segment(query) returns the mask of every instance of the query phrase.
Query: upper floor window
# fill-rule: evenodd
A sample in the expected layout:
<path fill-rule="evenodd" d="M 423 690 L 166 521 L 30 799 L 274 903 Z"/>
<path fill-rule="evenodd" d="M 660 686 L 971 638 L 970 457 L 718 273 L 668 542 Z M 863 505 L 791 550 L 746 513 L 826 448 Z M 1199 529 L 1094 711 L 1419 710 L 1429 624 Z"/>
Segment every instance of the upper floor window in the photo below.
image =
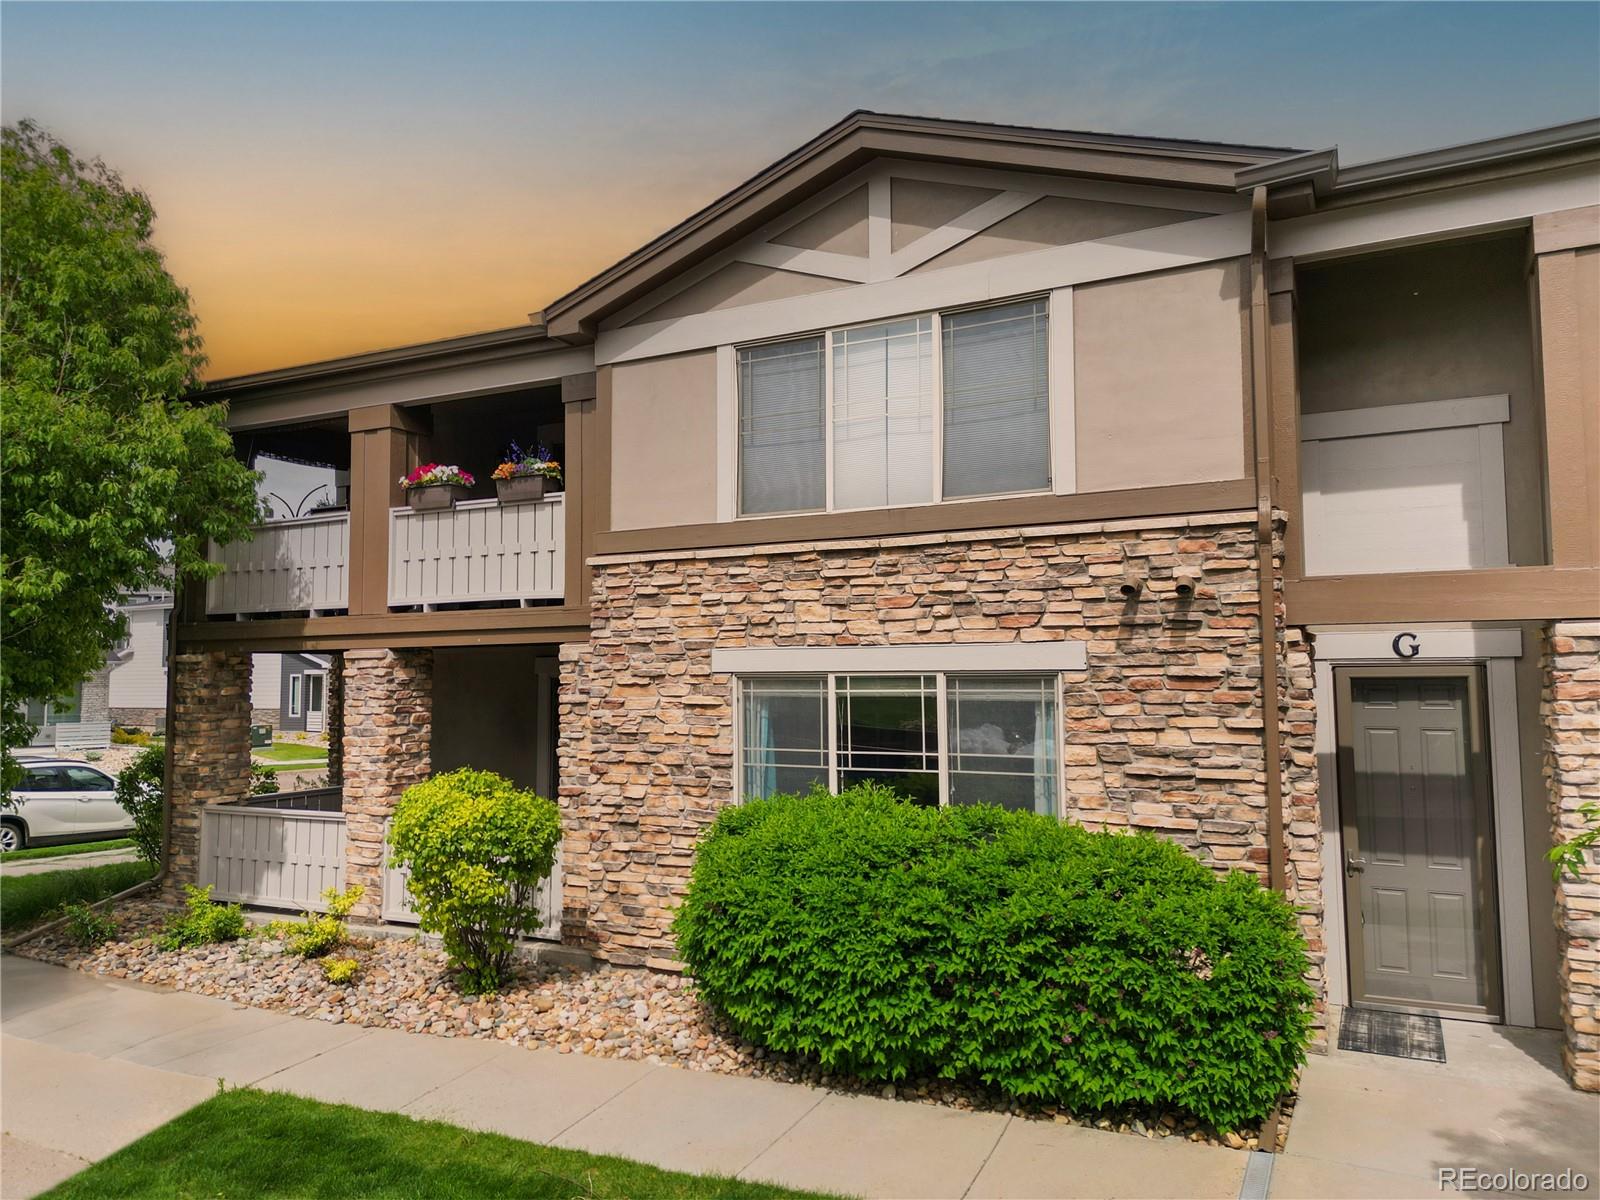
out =
<path fill-rule="evenodd" d="M 739 512 L 748 515 L 925 504 L 944 499 L 1047 490 L 1050 486 L 1047 300 L 1035 299 L 972 310 L 931 314 L 739 349 Z"/>

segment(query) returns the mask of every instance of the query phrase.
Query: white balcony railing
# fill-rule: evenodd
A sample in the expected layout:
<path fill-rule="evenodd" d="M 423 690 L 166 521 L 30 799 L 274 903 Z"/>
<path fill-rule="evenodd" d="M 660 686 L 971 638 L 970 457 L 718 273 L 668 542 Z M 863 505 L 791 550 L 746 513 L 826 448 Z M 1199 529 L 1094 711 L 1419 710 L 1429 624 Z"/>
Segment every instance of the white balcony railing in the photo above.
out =
<path fill-rule="evenodd" d="M 440 604 L 486 601 L 560 599 L 563 595 L 565 536 L 565 495 L 557 494 L 537 502 L 502 506 L 497 500 L 468 501 L 446 510 L 419 512 L 404 507 L 390 510 L 389 605 L 433 607 Z"/>
<path fill-rule="evenodd" d="M 339 512 L 266 523 L 257 527 L 251 540 L 220 547 L 213 544 L 210 556 L 224 566 L 222 572 L 207 583 L 207 613 L 243 615 L 276 612 L 307 612 L 313 614 L 348 608 L 349 513 Z"/>

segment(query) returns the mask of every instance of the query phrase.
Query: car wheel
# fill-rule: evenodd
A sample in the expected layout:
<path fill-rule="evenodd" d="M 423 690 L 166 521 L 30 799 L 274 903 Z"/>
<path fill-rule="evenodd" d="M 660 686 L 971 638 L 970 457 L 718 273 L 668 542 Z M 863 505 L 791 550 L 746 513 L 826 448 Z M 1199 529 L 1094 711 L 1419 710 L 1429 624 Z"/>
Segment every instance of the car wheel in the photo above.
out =
<path fill-rule="evenodd" d="M 15 822 L 6 821 L 0 824 L 0 852 L 9 852 L 25 848 L 26 838 L 23 828 Z"/>

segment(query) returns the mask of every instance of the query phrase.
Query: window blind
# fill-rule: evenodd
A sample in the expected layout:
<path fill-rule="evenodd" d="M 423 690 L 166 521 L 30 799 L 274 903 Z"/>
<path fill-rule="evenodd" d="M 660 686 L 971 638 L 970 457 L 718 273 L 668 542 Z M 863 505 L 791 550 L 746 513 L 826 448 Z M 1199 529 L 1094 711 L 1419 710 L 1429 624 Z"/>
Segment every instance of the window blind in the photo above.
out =
<path fill-rule="evenodd" d="M 825 495 L 824 342 L 821 336 L 741 349 L 739 357 L 740 507 L 744 515 L 822 509 Z"/>
<path fill-rule="evenodd" d="M 841 331 L 833 335 L 834 424 L 833 504 L 840 509 L 924 503 L 933 501 L 934 417 L 932 318 L 927 316 L 875 326 Z"/>
<path fill-rule="evenodd" d="M 942 315 L 944 438 L 943 495 L 953 497 L 1041 490 L 1050 487 L 1047 360 L 1047 304 L 1043 299 Z"/>

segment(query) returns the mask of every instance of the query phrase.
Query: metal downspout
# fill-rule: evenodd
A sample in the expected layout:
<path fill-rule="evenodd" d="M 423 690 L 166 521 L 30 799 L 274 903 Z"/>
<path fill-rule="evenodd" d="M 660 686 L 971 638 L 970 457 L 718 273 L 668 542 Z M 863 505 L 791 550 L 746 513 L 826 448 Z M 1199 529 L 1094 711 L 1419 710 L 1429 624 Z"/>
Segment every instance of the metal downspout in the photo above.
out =
<path fill-rule="evenodd" d="M 1251 193 L 1251 293 L 1250 310 L 1252 397 L 1257 508 L 1256 528 L 1259 612 L 1261 646 L 1269 885 L 1280 893 L 1287 890 L 1279 703 L 1279 673 L 1273 533 L 1268 301 L 1267 296 L 1267 190 L 1259 185 Z"/>

